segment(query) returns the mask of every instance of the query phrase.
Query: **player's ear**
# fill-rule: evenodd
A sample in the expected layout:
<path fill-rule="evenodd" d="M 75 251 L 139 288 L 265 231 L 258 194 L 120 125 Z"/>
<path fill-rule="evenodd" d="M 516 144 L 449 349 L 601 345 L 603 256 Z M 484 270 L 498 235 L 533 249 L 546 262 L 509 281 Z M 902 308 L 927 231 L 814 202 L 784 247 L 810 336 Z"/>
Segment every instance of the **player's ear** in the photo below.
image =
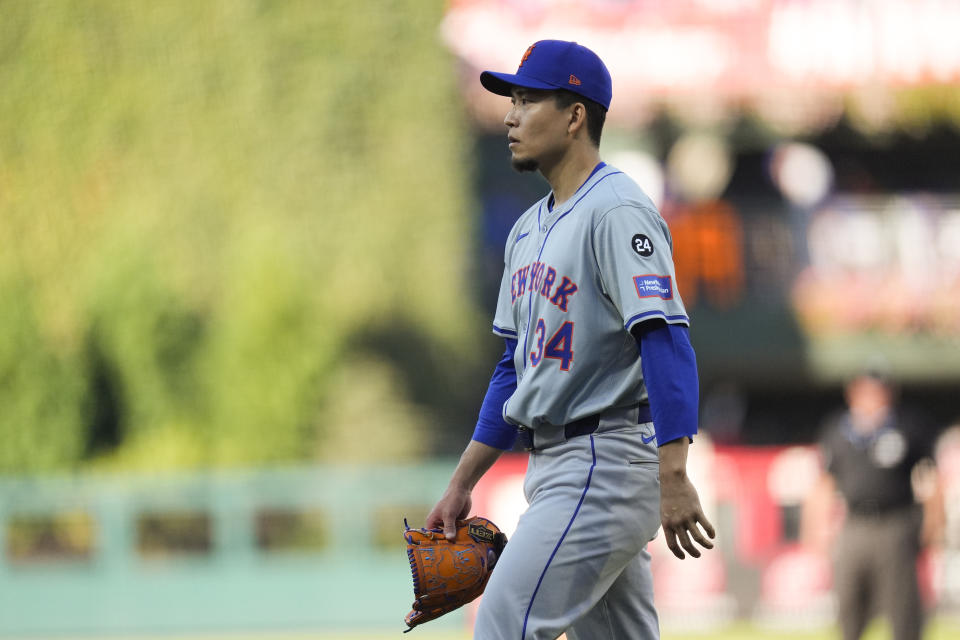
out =
<path fill-rule="evenodd" d="M 586 127 L 586 110 L 584 105 L 579 102 L 575 102 L 570 107 L 568 125 L 568 133 L 571 135 L 576 135 L 577 131 Z"/>

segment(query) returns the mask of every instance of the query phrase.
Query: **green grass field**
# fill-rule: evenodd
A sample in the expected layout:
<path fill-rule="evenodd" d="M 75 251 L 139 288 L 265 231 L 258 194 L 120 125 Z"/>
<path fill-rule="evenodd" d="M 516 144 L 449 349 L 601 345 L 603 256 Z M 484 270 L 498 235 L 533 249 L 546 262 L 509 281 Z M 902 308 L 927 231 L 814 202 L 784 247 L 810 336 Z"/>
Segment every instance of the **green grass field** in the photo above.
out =
<path fill-rule="evenodd" d="M 718 631 L 673 633 L 666 629 L 662 635 L 662 640 L 839 640 L 839 633 L 832 629 L 809 631 L 786 632 L 759 628 L 745 623 L 740 623 Z M 960 620 L 937 620 L 929 625 L 924 636 L 924 640 L 955 640 L 960 637 Z M 296 640 L 395 640 L 401 636 L 400 629 L 396 632 L 374 634 L 352 633 L 325 634 L 318 636 L 305 635 L 296 637 Z M 470 633 L 434 633 L 422 627 L 407 637 L 418 640 L 470 640 Z M 885 640 L 891 637 L 888 629 L 883 623 L 877 622 L 870 627 L 862 640 Z M 268 640 L 260 637 L 245 640 Z M 225 638 L 216 640 L 233 640 Z"/>
<path fill-rule="evenodd" d="M 421 627 L 409 636 L 403 636 L 400 624 L 396 630 L 387 632 L 341 631 L 328 633 L 258 632 L 245 633 L 161 636 L 116 637 L 111 640 L 398 640 L 402 637 L 414 640 L 471 640 L 471 635 L 467 632 L 433 631 L 426 627 Z M 662 632 L 662 640 L 839 640 L 839 633 L 832 629 L 788 632 L 759 628 L 747 623 L 739 623 L 720 630 L 700 632 L 672 632 L 668 629 Z M 960 637 L 960 619 L 939 619 L 929 624 L 923 638 L 927 640 L 955 640 Z M 888 629 L 883 622 L 875 622 L 868 630 L 863 640 L 886 640 L 891 637 Z M 90 640 L 89 636 L 73 638 L 58 635 L 57 640 Z M 31 637 L 30 640 L 53 640 Z"/>
<path fill-rule="evenodd" d="M 398 640 L 402 637 L 414 640 L 471 640 L 471 634 L 466 632 L 434 631 L 422 626 L 409 636 L 403 636 L 400 624 L 396 630 L 387 632 L 341 631 L 333 633 L 293 633 L 289 632 L 269 633 L 260 632 L 223 635 L 219 634 L 166 637 L 157 636 L 130 638 L 116 638 L 113 640 Z M 782 631 L 759 628 L 747 623 L 738 623 L 721 630 L 699 632 L 672 632 L 668 629 L 662 632 L 662 640 L 839 640 L 839 632 L 829 628 L 811 631 Z M 955 640 L 960 637 L 960 619 L 940 619 L 929 623 L 923 640 Z M 862 640 L 886 640 L 891 637 L 887 626 L 878 620 L 869 629 Z M 56 640 L 82 640 L 62 638 Z"/>

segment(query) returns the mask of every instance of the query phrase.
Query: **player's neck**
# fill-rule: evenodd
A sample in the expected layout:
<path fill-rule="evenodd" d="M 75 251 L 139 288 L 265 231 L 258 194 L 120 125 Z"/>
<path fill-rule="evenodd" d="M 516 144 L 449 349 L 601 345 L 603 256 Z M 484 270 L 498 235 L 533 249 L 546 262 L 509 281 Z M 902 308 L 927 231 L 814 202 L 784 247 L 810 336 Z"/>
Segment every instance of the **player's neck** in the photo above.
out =
<path fill-rule="evenodd" d="M 586 146 L 577 145 L 569 149 L 567 153 L 554 164 L 547 166 L 541 165 L 541 173 L 551 186 L 553 193 L 554 206 L 561 205 L 572 196 L 587 179 L 600 161 L 598 149 L 592 145 Z"/>

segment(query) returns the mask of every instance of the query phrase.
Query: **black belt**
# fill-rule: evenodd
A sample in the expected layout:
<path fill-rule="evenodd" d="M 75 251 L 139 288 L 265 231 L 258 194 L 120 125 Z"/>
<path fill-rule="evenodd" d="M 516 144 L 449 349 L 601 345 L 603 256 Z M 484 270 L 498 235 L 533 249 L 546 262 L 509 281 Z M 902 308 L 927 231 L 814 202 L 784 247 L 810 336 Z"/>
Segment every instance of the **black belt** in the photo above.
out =
<path fill-rule="evenodd" d="M 564 436 L 566 440 L 579 436 L 594 434 L 600 425 L 601 414 L 595 414 L 564 425 Z M 522 448 L 527 451 L 534 451 L 533 434 L 535 430 L 522 426 L 518 430 L 518 440 Z M 641 404 L 638 408 L 637 424 L 652 422 L 652 413 L 648 404 Z"/>

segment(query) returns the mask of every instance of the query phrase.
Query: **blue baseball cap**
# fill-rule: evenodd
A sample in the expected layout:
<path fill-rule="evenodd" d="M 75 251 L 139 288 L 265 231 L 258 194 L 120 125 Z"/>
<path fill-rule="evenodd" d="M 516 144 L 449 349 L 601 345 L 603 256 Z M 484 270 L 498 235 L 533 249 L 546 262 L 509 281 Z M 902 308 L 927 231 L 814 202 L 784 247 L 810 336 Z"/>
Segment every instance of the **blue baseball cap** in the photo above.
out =
<path fill-rule="evenodd" d="M 574 42 L 555 40 L 541 40 L 530 46 L 526 51 L 515 74 L 485 71 L 480 75 L 481 84 L 488 90 L 498 95 L 509 96 L 514 87 L 548 90 L 565 89 L 598 103 L 608 110 L 612 95 L 611 76 L 601 59 L 591 50 Z"/>

